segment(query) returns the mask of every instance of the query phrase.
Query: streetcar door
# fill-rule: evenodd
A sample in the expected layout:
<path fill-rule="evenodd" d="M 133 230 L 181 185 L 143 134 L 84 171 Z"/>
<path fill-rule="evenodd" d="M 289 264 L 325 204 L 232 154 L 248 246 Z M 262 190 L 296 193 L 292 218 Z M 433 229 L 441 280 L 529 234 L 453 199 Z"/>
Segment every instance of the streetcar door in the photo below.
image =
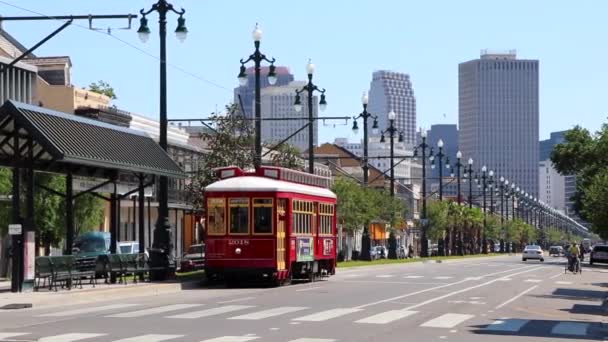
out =
<path fill-rule="evenodd" d="M 287 199 L 277 199 L 277 223 L 276 236 L 277 242 L 276 246 L 277 250 L 277 270 L 286 270 L 286 247 L 287 243 L 286 236 L 286 225 L 287 219 L 286 215 L 287 207 Z"/>

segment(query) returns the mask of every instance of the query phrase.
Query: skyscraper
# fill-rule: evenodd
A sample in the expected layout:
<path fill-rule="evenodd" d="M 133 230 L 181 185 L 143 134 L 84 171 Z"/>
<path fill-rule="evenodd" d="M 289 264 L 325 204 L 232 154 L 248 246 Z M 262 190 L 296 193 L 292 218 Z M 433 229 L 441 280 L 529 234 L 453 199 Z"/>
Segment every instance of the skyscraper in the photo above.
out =
<path fill-rule="evenodd" d="M 380 130 L 384 130 L 389 126 L 388 115 L 389 111 L 394 111 L 396 114 L 395 126 L 404 133 L 404 142 L 410 146 L 416 144 L 416 101 L 411 81 L 408 74 L 391 71 L 382 70 L 373 72 L 370 85 L 368 110 L 373 114 L 378 116 L 378 121 Z M 371 127 L 373 120 L 368 120 L 369 128 L 369 132 L 372 132 Z M 370 136 L 380 136 L 380 132 L 377 134 L 370 134 Z"/>
<path fill-rule="evenodd" d="M 297 117 L 302 117 L 304 120 L 284 120 L 262 121 L 262 131 L 261 133 L 263 142 L 276 143 L 281 141 L 294 133 L 308 122 L 308 114 L 307 101 L 302 101 L 302 110 L 298 113 L 294 107 L 296 89 L 300 89 L 307 83 L 303 81 L 294 81 L 287 85 L 262 88 L 261 95 L 261 105 L 262 119 L 274 118 Z M 287 142 L 296 147 L 302 152 L 308 151 L 308 129 L 304 129 L 289 139 Z M 318 120 L 314 120 L 313 125 L 313 145 L 317 146 L 318 134 Z M 317 96 L 313 96 L 313 116 L 318 117 L 318 103 Z M 308 96 L 306 92 L 300 94 L 304 99 Z"/>
<path fill-rule="evenodd" d="M 550 138 L 545 140 L 541 140 L 539 143 L 539 160 L 542 161 L 549 159 L 553 150 L 555 146 L 564 142 L 565 138 L 565 133 L 568 131 L 560 131 L 556 132 L 550 132 Z"/>
<path fill-rule="evenodd" d="M 438 152 L 437 142 L 441 139 L 444 143 L 443 152 L 449 159 L 451 165 L 455 167 L 456 161 L 456 155 L 458 151 L 458 129 L 456 124 L 437 124 L 435 125 L 431 125 L 428 135 L 427 143 L 434 149 L 434 152 Z M 439 170 L 437 167 L 431 170 L 432 183 L 438 183 Z M 443 170 L 443 176 L 450 176 L 450 170 Z M 462 159 L 460 163 L 466 164 L 466 160 Z"/>
<path fill-rule="evenodd" d="M 483 50 L 480 58 L 459 64 L 459 143 L 464 159 L 473 158 L 476 169 L 485 165 L 535 197 L 538 193 L 539 129 L 539 60 L 517 60 L 515 50 L 504 52 L 491 52 Z"/>
<path fill-rule="evenodd" d="M 253 118 L 254 116 L 255 83 L 254 68 L 250 67 L 246 71 L 248 81 L 246 85 L 237 87 L 234 90 L 234 103 L 237 104 L 239 109 L 242 107 L 240 101 L 242 101 L 242 106 L 244 110 L 244 116 L 248 118 Z M 288 68 L 283 66 L 277 66 L 276 68 L 277 80 L 274 86 L 280 86 L 287 85 L 294 80 L 294 76 L 290 72 Z M 260 71 L 260 84 L 262 89 L 271 86 L 268 81 L 267 77 L 269 69 L 268 67 L 262 67 Z M 240 100 L 238 99 L 240 94 Z"/>

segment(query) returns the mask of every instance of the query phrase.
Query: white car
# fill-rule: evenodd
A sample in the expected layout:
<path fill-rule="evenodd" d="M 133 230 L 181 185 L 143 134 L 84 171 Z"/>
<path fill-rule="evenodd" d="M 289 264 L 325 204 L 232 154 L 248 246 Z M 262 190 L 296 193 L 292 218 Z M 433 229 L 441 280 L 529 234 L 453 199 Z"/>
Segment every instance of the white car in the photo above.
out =
<path fill-rule="evenodd" d="M 527 246 L 526 246 L 522 254 L 522 261 L 526 261 L 529 259 L 536 259 L 541 261 L 539 262 L 544 262 L 544 254 L 540 246 L 534 245 L 529 245 Z"/>

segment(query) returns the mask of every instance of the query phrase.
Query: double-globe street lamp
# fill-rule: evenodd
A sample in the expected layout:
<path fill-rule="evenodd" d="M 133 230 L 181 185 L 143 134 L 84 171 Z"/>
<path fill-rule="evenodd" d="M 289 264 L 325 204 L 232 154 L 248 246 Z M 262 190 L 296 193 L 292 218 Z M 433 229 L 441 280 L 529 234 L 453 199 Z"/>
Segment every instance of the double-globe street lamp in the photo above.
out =
<path fill-rule="evenodd" d="M 363 174 L 363 182 L 366 187 L 368 184 L 369 173 L 368 154 L 368 119 L 373 118 L 372 132 L 376 134 L 378 130 L 378 124 L 377 117 L 367 111 L 368 103 L 368 96 L 365 92 L 362 96 L 361 100 L 363 107 L 363 112 L 354 118 L 352 130 L 357 135 L 359 128 L 357 123 L 357 119 L 362 118 L 363 120 L 363 158 L 362 162 Z M 371 243 L 368 227 L 366 225 L 363 230 L 362 239 L 362 248 L 360 258 L 362 260 L 370 261 L 371 259 L 370 253 Z"/>
<path fill-rule="evenodd" d="M 391 197 L 395 197 L 395 187 L 394 164 L 394 139 L 397 134 L 399 143 L 404 141 L 403 133 L 398 130 L 395 124 L 396 115 L 394 111 L 390 111 L 388 115 L 389 125 L 385 130 L 381 132 L 381 137 L 380 142 L 383 143 L 385 142 L 385 135 L 388 134 L 390 139 L 390 193 Z"/>
<path fill-rule="evenodd" d="M 313 84 L 312 80 L 315 69 L 315 65 L 309 60 L 307 67 L 308 82 L 300 89 L 296 89 L 296 96 L 294 104 L 294 108 L 299 113 L 302 109 L 301 96 L 299 95 L 303 92 L 307 92 L 308 121 L 309 135 L 308 153 L 309 165 L 309 173 L 314 174 L 314 147 L 313 140 L 314 128 L 313 97 L 315 91 L 320 93 L 319 110 L 324 111 L 327 105 L 325 97 L 325 89 L 320 89 L 317 85 Z"/>
<path fill-rule="evenodd" d="M 185 25 L 185 19 L 183 16 L 185 12 L 183 8 L 179 11 L 175 10 L 173 5 L 164 0 L 160 0 L 147 11 L 143 9 L 140 12 L 142 16 L 140 20 L 140 26 L 137 32 L 141 41 L 145 43 L 149 40 L 150 32 L 146 16 L 154 11 L 158 12 L 159 16 L 160 52 L 160 121 L 159 144 L 163 150 L 167 151 L 167 85 L 166 56 L 166 16 L 168 12 L 173 12 L 179 15 L 177 27 L 175 33 L 178 40 L 182 42 L 186 39 L 188 31 Z M 162 267 L 164 271 L 153 272 L 152 278 L 160 280 L 166 278 L 170 266 L 169 257 L 172 253 L 171 228 L 168 217 L 168 178 L 162 175 L 159 179 L 158 200 L 159 204 L 157 224 L 155 225 L 153 247 L 150 251 L 151 262 L 154 268 Z"/>
<path fill-rule="evenodd" d="M 443 140 L 439 139 L 437 143 L 438 151 L 435 155 L 432 150 L 429 158 L 431 162 L 431 168 L 434 169 L 435 163 L 436 159 L 438 163 L 439 181 L 439 191 L 438 189 L 439 197 L 439 201 L 443 201 L 443 165 L 444 161 L 447 169 L 450 169 L 449 158 L 445 154 L 443 150 L 444 144 Z M 438 241 L 438 255 L 442 256 L 446 255 L 445 245 L 445 241 L 442 237 Z"/>
<path fill-rule="evenodd" d="M 248 79 L 245 64 L 251 61 L 254 61 L 254 100 L 255 104 L 254 108 L 255 114 L 255 148 L 254 165 L 256 169 L 261 165 L 262 159 L 261 128 L 261 80 L 260 82 L 261 64 L 264 61 L 270 63 L 268 75 L 268 83 L 272 85 L 276 84 L 277 78 L 274 64 L 275 58 L 269 59 L 260 51 L 260 42 L 262 38 L 262 32 L 257 23 L 252 33 L 252 37 L 254 41 L 255 51 L 246 60 L 240 59 L 241 64 L 238 76 L 240 86 L 246 86 Z"/>
<path fill-rule="evenodd" d="M 416 146 L 415 151 L 414 150 L 416 156 L 419 148 L 421 150 L 422 174 L 422 197 L 421 232 L 421 250 L 420 257 L 429 257 L 428 250 L 427 228 L 428 228 L 426 204 L 426 163 L 427 149 L 431 147 L 427 143 L 427 132 L 425 129 L 421 129 L 420 135 L 422 140 L 420 144 Z"/>

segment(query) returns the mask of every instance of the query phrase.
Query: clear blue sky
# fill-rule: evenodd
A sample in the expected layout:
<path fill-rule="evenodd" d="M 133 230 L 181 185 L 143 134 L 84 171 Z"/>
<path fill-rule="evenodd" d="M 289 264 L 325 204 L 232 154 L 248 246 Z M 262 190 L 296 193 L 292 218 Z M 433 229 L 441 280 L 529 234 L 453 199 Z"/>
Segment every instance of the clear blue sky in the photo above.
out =
<path fill-rule="evenodd" d="M 277 64 L 289 66 L 297 79 L 304 79 L 308 57 L 317 65 L 316 82 L 327 90 L 328 109 L 324 114 L 328 116 L 353 115 L 361 111 L 360 98 L 362 91 L 368 89 L 372 71 L 380 68 L 410 73 L 417 100 L 417 125 L 427 127 L 436 123 L 456 123 L 458 116 L 457 63 L 478 58 L 480 49 L 517 49 L 518 58 L 540 59 L 540 138 L 545 138 L 553 131 L 567 129 L 577 124 L 596 131 L 608 115 L 608 26 L 606 20 L 608 5 L 607 1 L 516 0 L 507 2 L 430 0 L 420 1 L 379 0 L 239 1 L 173 0 L 175 7 L 185 7 L 189 36 L 185 43 L 178 43 L 173 34 L 177 16 L 169 16 L 168 63 L 191 73 L 194 77 L 175 68 L 169 67 L 169 118 L 204 117 L 232 100 L 232 90 L 237 84 L 239 60 L 252 52 L 251 30 L 256 22 L 260 23 L 264 32 L 262 51 L 277 58 Z M 158 60 L 114 38 L 73 26 L 54 38 L 36 52 L 40 55 L 69 55 L 73 63 L 73 83 L 81 87 L 100 79 L 110 82 L 118 94 L 117 107 L 156 118 L 158 111 Z M 137 13 L 143 7 L 149 8 L 154 0 L 26 0 L 0 0 L 0 14 L 4 16 L 32 14 L 7 5 L 9 3 L 48 15 Z M 61 24 L 55 21 L 5 23 L 4 28 L 29 47 Z M 131 31 L 114 30 L 112 35 L 158 57 L 158 38 L 156 34 L 145 45 L 137 37 L 138 20 Z M 320 127 L 320 141 L 332 141 L 336 135 L 359 139 L 351 133 L 350 124 Z M 93 23 L 103 28 L 126 26 L 126 20 Z M 151 30 L 155 33 L 158 27 L 156 14 L 150 20 Z"/>

